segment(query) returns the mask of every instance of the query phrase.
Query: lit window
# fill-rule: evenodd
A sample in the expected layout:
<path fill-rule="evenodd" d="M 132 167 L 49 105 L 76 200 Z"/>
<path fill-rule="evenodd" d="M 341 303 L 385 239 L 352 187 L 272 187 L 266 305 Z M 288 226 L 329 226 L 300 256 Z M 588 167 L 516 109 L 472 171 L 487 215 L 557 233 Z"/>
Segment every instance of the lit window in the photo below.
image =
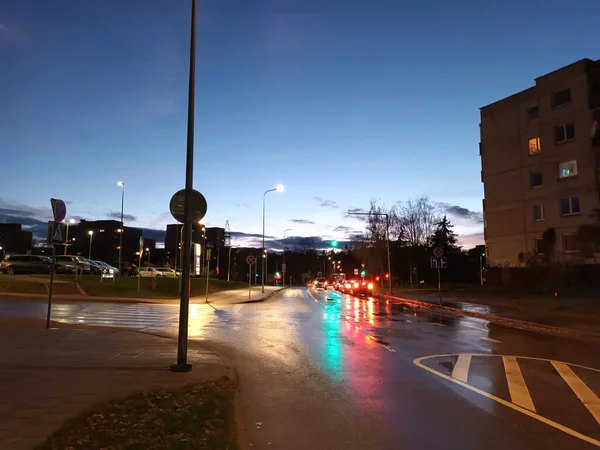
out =
<path fill-rule="evenodd" d="M 578 175 L 577 168 L 577 161 L 567 161 L 569 162 L 560 163 L 559 166 L 559 178 L 565 178 L 574 177 Z"/>
<path fill-rule="evenodd" d="M 560 210 L 561 215 L 564 216 L 578 214 L 581 212 L 580 205 L 580 200 L 579 196 L 572 196 L 570 197 L 561 198 L 559 202 Z"/>
<path fill-rule="evenodd" d="M 544 211 L 544 207 L 540 204 L 541 205 L 533 205 L 533 217 L 534 221 L 541 221 L 545 219 Z"/>
<path fill-rule="evenodd" d="M 529 148 L 529 154 L 532 155 L 540 153 L 541 149 L 540 142 L 540 138 L 538 137 L 534 137 L 536 138 L 530 138 L 528 142 Z"/>
<path fill-rule="evenodd" d="M 99 232 L 102 233 L 106 231 L 104 229 L 100 229 Z"/>
<path fill-rule="evenodd" d="M 576 240 L 576 236 L 572 234 L 567 234 L 563 235 L 563 249 L 565 253 L 573 253 L 578 251 L 577 246 Z"/>
<path fill-rule="evenodd" d="M 566 89 L 552 93 L 552 107 L 555 108 L 566 105 L 570 103 L 571 103 L 571 90 L 569 89 Z"/>
<path fill-rule="evenodd" d="M 574 124 L 570 123 L 569 124 L 565 124 L 554 127 L 554 131 L 555 143 L 559 143 L 564 142 L 575 139 L 575 135 Z"/>

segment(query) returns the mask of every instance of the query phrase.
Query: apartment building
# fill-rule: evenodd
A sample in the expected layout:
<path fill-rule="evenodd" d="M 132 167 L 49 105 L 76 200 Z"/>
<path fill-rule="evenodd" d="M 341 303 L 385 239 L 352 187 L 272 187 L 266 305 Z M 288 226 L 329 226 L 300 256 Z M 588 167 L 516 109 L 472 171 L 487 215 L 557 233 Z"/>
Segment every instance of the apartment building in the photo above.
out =
<path fill-rule="evenodd" d="M 519 266 L 523 260 L 518 255 L 535 255 L 541 253 L 541 235 L 551 227 L 556 231 L 555 260 L 575 262 L 595 262 L 583 259 L 577 250 L 575 235 L 579 226 L 596 220 L 591 214 L 600 208 L 598 153 L 600 149 L 600 131 L 596 132 L 596 125 L 600 120 L 600 61 L 584 59 L 535 79 L 535 86 L 481 108 L 480 139 L 480 151 L 484 189 L 484 229 L 488 264 L 492 266 Z"/>

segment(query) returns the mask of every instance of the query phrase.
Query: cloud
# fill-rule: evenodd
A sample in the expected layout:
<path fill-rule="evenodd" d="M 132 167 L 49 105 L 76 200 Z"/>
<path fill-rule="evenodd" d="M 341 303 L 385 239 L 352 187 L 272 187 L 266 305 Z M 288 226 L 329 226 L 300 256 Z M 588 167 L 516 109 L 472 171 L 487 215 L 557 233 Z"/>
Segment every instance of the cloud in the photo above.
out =
<path fill-rule="evenodd" d="M 315 223 L 316 222 L 305 219 L 290 219 L 290 222 L 297 224 L 301 224 L 314 225 Z"/>
<path fill-rule="evenodd" d="M 453 217 L 461 219 L 466 219 L 474 222 L 479 224 L 483 222 L 483 212 L 473 211 L 467 208 L 456 205 L 452 205 L 447 203 L 439 203 L 438 205 L 442 211 Z"/>
<path fill-rule="evenodd" d="M 320 206 L 323 207 L 327 208 L 331 208 L 335 209 L 340 207 L 339 206 L 335 201 L 323 199 L 319 197 L 314 197 L 315 201 L 319 202 Z"/>
<path fill-rule="evenodd" d="M 338 226 L 332 230 L 335 232 L 338 232 L 348 234 L 355 230 L 353 229 L 355 228 L 344 226 Z"/>
<path fill-rule="evenodd" d="M 108 212 L 107 216 L 112 219 L 119 220 L 120 222 L 121 217 L 121 213 L 117 211 L 113 212 Z M 129 214 L 123 214 L 123 217 L 124 221 L 131 222 L 135 222 L 137 221 L 137 217 L 133 215 Z"/>
<path fill-rule="evenodd" d="M 480 245 L 485 243 L 484 236 L 484 232 L 477 232 L 473 233 L 462 234 L 458 235 L 458 242 L 463 248 L 468 249 L 475 247 L 476 245 Z"/>

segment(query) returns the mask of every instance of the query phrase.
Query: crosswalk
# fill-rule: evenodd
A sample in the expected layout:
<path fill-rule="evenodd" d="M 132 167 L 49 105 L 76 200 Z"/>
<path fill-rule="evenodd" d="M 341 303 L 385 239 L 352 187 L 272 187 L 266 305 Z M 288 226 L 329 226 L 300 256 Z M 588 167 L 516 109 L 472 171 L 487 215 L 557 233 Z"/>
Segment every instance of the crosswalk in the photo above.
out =
<path fill-rule="evenodd" d="M 414 360 L 415 365 L 445 379 L 520 412 L 589 443 L 600 446 L 600 369 L 549 359 L 508 355 L 480 354 L 446 354 L 422 357 Z"/>

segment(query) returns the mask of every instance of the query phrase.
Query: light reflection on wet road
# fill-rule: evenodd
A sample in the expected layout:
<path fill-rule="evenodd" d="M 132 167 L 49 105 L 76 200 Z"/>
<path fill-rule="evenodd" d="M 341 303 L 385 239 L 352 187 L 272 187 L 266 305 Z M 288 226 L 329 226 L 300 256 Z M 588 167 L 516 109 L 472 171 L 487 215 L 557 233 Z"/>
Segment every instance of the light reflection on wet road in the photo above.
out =
<path fill-rule="evenodd" d="M 319 291 L 295 288 L 285 291 L 266 303 L 210 307 L 205 305 L 192 305 L 190 312 L 190 337 L 203 340 L 214 347 L 230 360 L 238 372 L 249 437 L 254 448 L 303 449 L 478 449 L 590 448 L 590 444 L 443 378 L 454 373 L 456 356 L 432 358 L 423 362 L 433 374 L 413 364 L 413 359 L 425 356 L 452 354 L 501 354 L 544 358 L 581 364 L 592 368 L 600 366 L 597 345 L 499 327 L 480 319 L 436 316 L 422 313 L 411 308 L 367 298 L 356 298 L 329 291 Z M 76 304 L 61 303 L 54 307 L 53 320 L 96 326 L 120 327 L 171 334 L 176 333 L 178 307 L 171 305 Z M 600 427 L 582 404 L 567 398 L 573 392 L 560 390 L 559 379 L 545 366 L 522 363 L 523 375 L 540 414 L 547 410 L 553 414 L 564 401 L 573 406 L 567 413 L 578 419 L 569 421 L 570 426 L 595 439 L 600 439 Z M 510 399 L 501 359 L 473 356 L 467 380 L 488 393 Z M 45 317 L 45 304 L 36 302 L 0 302 L 0 315 Z M 600 394 L 600 376 L 589 370 L 579 375 L 596 394 Z M 558 422 L 564 420 L 559 414 L 550 418 Z M 262 422 L 260 429 L 253 425 Z"/>

